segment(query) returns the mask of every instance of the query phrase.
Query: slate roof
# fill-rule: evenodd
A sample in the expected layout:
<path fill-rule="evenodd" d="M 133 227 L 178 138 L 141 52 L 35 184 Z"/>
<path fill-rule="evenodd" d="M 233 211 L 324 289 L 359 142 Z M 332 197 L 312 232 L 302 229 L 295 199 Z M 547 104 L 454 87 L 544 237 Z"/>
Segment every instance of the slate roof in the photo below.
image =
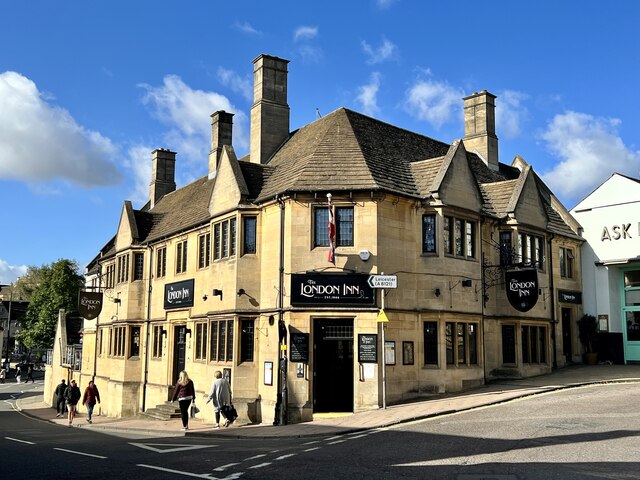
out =
<path fill-rule="evenodd" d="M 449 148 L 448 144 L 391 125 L 341 107 L 334 112 L 292 133 L 289 139 L 269 161 L 267 166 L 272 167 L 257 198 L 259 201 L 287 192 L 379 190 L 412 196 L 419 196 L 419 190 L 412 172 L 411 163 L 445 155 Z"/>
<path fill-rule="evenodd" d="M 428 198 L 444 173 L 445 164 L 459 146 L 458 142 L 448 144 L 386 123 L 345 108 L 341 108 L 328 115 L 291 133 L 288 139 L 266 164 L 251 163 L 248 154 L 232 165 L 240 187 L 244 205 L 273 199 L 277 195 L 300 192 L 379 191 L 417 198 Z M 132 224 L 135 241 L 140 244 L 159 240 L 210 221 L 209 202 L 215 181 L 205 176 L 161 198 L 151 210 L 148 204 L 139 210 L 132 210 L 129 203 L 124 203 L 127 215 Z M 491 170 L 477 154 L 467 151 L 467 160 L 483 198 L 483 214 L 496 218 L 503 218 L 513 209 L 526 175 L 516 167 L 500 163 L 497 171 Z M 577 236 L 550 204 L 542 184 L 541 197 L 545 206 L 550 230 L 557 234 Z M 93 261 L 116 254 L 113 238 Z"/>

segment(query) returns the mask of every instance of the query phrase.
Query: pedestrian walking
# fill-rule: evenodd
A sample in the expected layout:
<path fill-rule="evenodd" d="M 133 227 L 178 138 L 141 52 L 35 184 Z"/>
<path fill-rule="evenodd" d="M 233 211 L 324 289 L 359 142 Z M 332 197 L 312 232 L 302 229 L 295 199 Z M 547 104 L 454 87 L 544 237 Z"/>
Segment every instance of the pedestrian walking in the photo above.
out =
<path fill-rule="evenodd" d="M 88 415 L 86 421 L 91 424 L 92 420 L 93 410 L 96 403 L 100 403 L 100 397 L 99 392 L 93 380 L 91 380 L 86 388 L 84 392 L 82 403 L 86 407 Z"/>
<path fill-rule="evenodd" d="M 220 371 L 217 371 L 213 374 L 215 379 L 212 385 L 211 390 L 208 396 L 204 397 L 208 399 L 206 403 L 213 402 L 215 417 L 215 423 L 214 428 L 216 429 L 220 427 L 220 415 L 231 406 L 231 391 L 230 386 L 226 378 L 225 379 Z M 233 420 L 225 416 L 224 427 L 228 427 Z"/>
<path fill-rule="evenodd" d="M 77 404 L 81 397 L 81 392 L 74 379 L 72 379 L 69 386 L 66 388 L 64 396 L 65 398 L 68 410 L 68 427 L 71 427 L 74 417 L 75 417 Z"/>
<path fill-rule="evenodd" d="M 17 365 L 16 368 L 16 381 L 19 385 L 21 382 L 22 369 L 21 365 Z"/>
<path fill-rule="evenodd" d="M 27 369 L 27 378 L 25 382 L 26 383 L 30 382 L 28 381 L 31 380 L 33 384 L 34 383 L 35 383 L 33 376 L 33 366 L 32 364 L 28 364 Z"/>
<path fill-rule="evenodd" d="M 173 402 L 178 401 L 181 413 L 181 416 L 183 427 L 180 429 L 184 431 L 188 430 L 189 414 L 189 407 L 192 401 L 195 397 L 195 390 L 193 382 L 189 378 L 187 372 L 183 370 L 179 373 L 179 378 L 175 386 L 172 399 Z"/>
<path fill-rule="evenodd" d="M 56 417 L 60 417 L 65 413 L 66 409 L 65 392 L 67 385 L 64 378 L 62 379 L 60 384 L 58 384 L 55 390 L 56 400 L 56 407 L 57 413 Z"/>
<path fill-rule="evenodd" d="M 0 366 L 0 384 L 4 384 L 5 383 L 6 373 L 4 366 Z"/>

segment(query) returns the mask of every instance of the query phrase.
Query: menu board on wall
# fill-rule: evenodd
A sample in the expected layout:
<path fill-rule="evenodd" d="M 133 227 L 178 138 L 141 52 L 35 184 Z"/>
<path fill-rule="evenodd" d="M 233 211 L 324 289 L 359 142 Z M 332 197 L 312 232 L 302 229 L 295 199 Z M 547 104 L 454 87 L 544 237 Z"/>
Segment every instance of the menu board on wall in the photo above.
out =
<path fill-rule="evenodd" d="M 377 358 L 378 356 L 377 351 L 378 349 L 377 334 L 358 334 L 358 363 L 377 363 Z"/>
<path fill-rule="evenodd" d="M 309 359 L 309 333 L 290 333 L 290 360 L 293 362 L 299 362 L 308 363 Z"/>

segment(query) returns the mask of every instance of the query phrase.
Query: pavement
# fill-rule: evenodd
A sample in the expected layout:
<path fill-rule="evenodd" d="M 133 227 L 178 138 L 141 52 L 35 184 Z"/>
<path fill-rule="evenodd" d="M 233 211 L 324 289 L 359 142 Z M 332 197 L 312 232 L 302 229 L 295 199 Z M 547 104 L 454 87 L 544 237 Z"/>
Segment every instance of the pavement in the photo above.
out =
<path fill-rule="evenodd" d="M 142 417 L 116 418 L 94 415 L 92 424 L 87 423 L 84 408 L 80 407 L 81 413 L 74 419 L 74 426 L 114 434 L 131 434 L 145 436 L 196 436 L 238 438 L 252 438 L 303 437 L 340 435 L 370 429 L 381 428 L 422 419 L 455 413 L 564 389 L 597 384 L 635 382 L 640 382 L 640 365 L 574 365 L 557 369 L 549 374 L 522 379 L 502 379 L 464 392 L 429 396 L 429 398 L 350 414 L 316 415 L 311 422 L 276 426 L 269 424 L 234 424 L 227 428 L 214 429 L 211 420 L 214 410 L 205 406 L 202 411 L 210 417 L 207 422 L 198 418 L 190 420 L 188 432 L 180 431 L 181 423 L 180 419 L 165 421 Z M 63 426 L 67 425 L 67 418 L 56 418 L 56 411 L 44 403 L 41 395 L 37 394 L 38 383 L 42 389 L 42 382 L 38 382 L 17 401 L 17 408 L 26 415 Z"/>

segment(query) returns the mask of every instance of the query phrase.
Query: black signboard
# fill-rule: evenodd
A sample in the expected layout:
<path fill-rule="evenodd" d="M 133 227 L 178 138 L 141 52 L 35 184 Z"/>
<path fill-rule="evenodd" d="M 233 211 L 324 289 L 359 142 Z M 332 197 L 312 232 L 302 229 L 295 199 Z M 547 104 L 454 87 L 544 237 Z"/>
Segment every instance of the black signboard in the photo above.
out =
<path fill-rule="evenodd" d="M 378 351 L 378 347 L 377 334 L 358 334 L 358 363 L 377 363 Z"/>
<path fill-rule="evenodd" d="M 311 306 L 318 307 L 341 306 L 375 306 L 375 291 L 368 283 L 368 274 L 324 274 L 309 273 L 305 274 L 291 274 L 291 306 Z"/>
<path fill-rule="evenodd" d="M 80 291 L 78 298 L 78 310 L 81 316 L 88 320 L 95 319 L 100 314 L 103 303 L 103 294 L 99 292 Z"/>
<path fill-rule="evenodd" d="M 190 307 L 194 305 L 194 279 L 193 279 L 167 284 L 165 285 L 164 298 L 164 308 L 167 309 Z"/>
<path fill-rule="evenodd" d="M 301 362 L 308 363 L 309 359 L 309 333 L 290 333 L 290 361 L 295 362 Z"/>
<path fill-rule="evenodd" d="M 537 270 L 534 268 L 529 268 L 525 269 L 511 270 L 505 272 L 505 280 L 507 297 L 511 305 L 517 310 L 523 312 L 531 310 L 537 302 L 538 298 L 538 287 Z"/>
<path fill-rule="evenodd" d="M 567 303 L 582 304 L 582 293 L 578 291 L 574 291 L 558 290 L 558 298 L 559 302 Z"/>

